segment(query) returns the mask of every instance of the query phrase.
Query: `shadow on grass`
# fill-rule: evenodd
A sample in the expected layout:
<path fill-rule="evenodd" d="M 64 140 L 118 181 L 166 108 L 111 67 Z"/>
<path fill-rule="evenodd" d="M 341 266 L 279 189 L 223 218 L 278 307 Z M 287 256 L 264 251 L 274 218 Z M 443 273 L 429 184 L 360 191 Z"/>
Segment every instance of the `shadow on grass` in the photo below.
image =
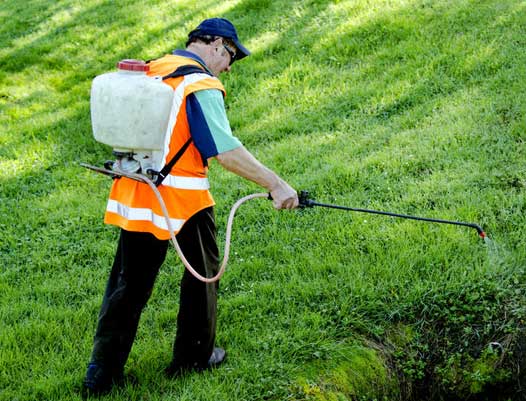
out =
<path fill-rule="evenodd" d="M 492 77 L 501 65 L 490 64 L 493 54 L 481 51 L 489 38 L 482 40 L 478 36 L 488 23 L 487 14 L 476 14 L 469 3 L 461 3 L 451 10 L 436 10 L 422 3 L 415 11 L 412 4 L 386 16 L 381 14 L 351 28 L 341 35 L 325 42 L 322 50 L 316 44 L 335 28 L 331 25 L 321 26 L 320 21 L 332 1 L 287 2 L 289 10 L 299 10 L 294 18 L 287 17 L 285 29 L 278 22 L 283 18 L 283 9 L 277 2 L 245 0 L 234 7 L 224 15 L 236 22 L 243 38 L 243 32 L 249 31 L 253 40 L 265 34 L 267 26 L 280 26 L 280 38 L 259 54 L 255 54 L 251 65 L 239 64 L 239 74 L 227 78 L 235 87 L 237 78 L 244 83 L 243 98 L 233 93 L 232 109 L 246 98 L 258 98 L 257 110 L 274 110 L 282 97 L 287 100 L 286 88 L 299 98 L 296 107 L 290 107 L 286 114 L 279 114 L 280 120 L 260 118 L 259 133 L 248 128 L 249 136 L 243 139 L 251 146 L 271 141 L 287 140 L 292 136 L 339 130 L 349 120 L 359 119 L 370 126 L 381 125 L 420 108 L 429 108 L 437 98 L 453 94 L 473 84 L 473 80 L 482 81 Z M 98 74 L 108 70 L 117 60 L 127 57 L 156 57 L 147 49 L 189 18 L 193 18 L 200 12 L 175 14 L 174 20 L 162 27 L 135 37 L 132 30 L 127 30 L 130 24 L 136 24 L 133 29 L 140 30 L 140 17 L 133 18 L 126 7 L 119 7 L 110 1 L 79 12 L 74 10 L 69 22 L 61 24 L 27 44 L 7 52 L 0 60 L 5 72 L 27 72 L 31 78 L 31 70 L 61 70 L 61 76 L 52 89 L 64 94 L 55 111 L 65 109 L 78 102 L 80 111 L 67 117 L 82 123 L 83 134 L 89 131 L 88 91 L 91 80 Z M 434 38 L 449 27 L 469 23 L 470 32 L 450 33 L 449 47 L 457 49 L 464 43 L 471 43 L 470 52 L 461 55 L 451 52 L 435 41 L 420 42 L 409 56 L 403 53 L 415 45 L 415 36 Z M 322 93 L 317 101 L 308 105 L 302 104 L 300 87 L 308 85 L 312 74 L 330 82 L 349 81 L 359 88 L 358 95 L 352 85 L 344 86 L 345 90 L 327 93 L 322 82 L 310 89 Z M 296 46 L 300 48 L 305 58 L 317 67 L 310 71 L 290 71 L 295 63 L 283 63 L 280 56 Z M 293 76 L 295 85 L 285 82 L 277 86 L 277 91 L 261 98 L 262 84 L 284 76 Z M 94 49 L 95 59 L 86 59 L 81 52 L 96 37 L 106 37 L 102 49 Z M 397 76 L 403 75 L 404 66 L 418 73 L 403 90 L 397 89 Z M 15 107 L 25 108 L 45 97 L 45 92 L 39 91 L 19 102 L 15 101 Z M 378 85 L 382 85 L 386 98 L 378 98 L 377 87 L 364 87 L 362 82 L 370 82 L 370 75 L 378 75 Z M 54 130 L 53 124 L 32 130 L 34 137 L 45 137 Z M 65 131 L 58 122 L 59 141 L 69 137 L 75 140 L 75 132 L 59 135 Z M 513 9 L 511 3 L 508 8 L 500 7 L 501 15 L 492 16 L 496 22 Z M 255 69 L 254 83 L 240 75 Z M 67 47 L 71 42 L 72 30 L 80 42 L 72 48 Z M 33 116 L 35 121 L 54 110 L 42 110 Z M 477 60 L 468 66 L 460 57 L 471 58 L 476 56 Z M 258 16 L 255 25 L 252 18 L 244 17 L 257 12 Z M 129 33 L 128 37 L 113 34 L 120 31 Z M 32 3 L 38 11 L 42 2 Z M 257 62 L 262 62 L 266 69 L 259 69 Z M 68 7 L 62 7 L 54 12 L 64 12 Z M 447 25 L 440 24 L 445 14 Z M 16 14 L 8 17 L 16 20 Z M 466 14 L 471 16 L 466 23 Z M 115 48 L 123 49 L 112 53 Z"/>

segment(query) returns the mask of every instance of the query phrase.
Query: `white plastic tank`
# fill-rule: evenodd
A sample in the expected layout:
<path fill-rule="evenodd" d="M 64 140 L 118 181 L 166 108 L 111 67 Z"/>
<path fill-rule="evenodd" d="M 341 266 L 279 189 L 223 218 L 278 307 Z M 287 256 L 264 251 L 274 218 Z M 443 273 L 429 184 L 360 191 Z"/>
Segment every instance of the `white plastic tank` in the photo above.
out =
<path fill-rule="evenodd" d="M 96 140 L 112 147 L 117 152 L 149 152 L 162 150 L 166 133 L 173 97 L 173 88 L 163 83 L 161 77 L 149 77 L 146 73 L 149 69 L 148 63 L 138 60 L 122 60 L 117 65 L 118 71 L 103 74 L 96 77 L 92 82 L 90 106 L 93 133 Z"/>

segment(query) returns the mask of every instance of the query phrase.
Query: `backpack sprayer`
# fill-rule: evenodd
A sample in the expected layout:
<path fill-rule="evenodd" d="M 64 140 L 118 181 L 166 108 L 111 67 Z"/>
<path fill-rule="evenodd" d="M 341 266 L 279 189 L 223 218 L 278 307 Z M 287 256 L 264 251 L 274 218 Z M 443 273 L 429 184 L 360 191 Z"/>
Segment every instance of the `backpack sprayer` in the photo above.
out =
<path fill-rule="evenodd" d="M 96 140 L 113 148 L 113 154 L 116 158 L 112 165 L 107 162 L 104 167 L 128 173 L 136 173 L 141 172 L 154 178 L 152 173 L 161 169 L 165 136 L 174 95 L 173 88 L 163 83 L 161 77 L 150 77 L 145 74 L 149 69 L 149 65 L 139 60 L 122 60 L 117 65 L 118 71 L 99 75 L 92 81 L 90 104 L 93 135 Z"/>
<path fill-rule="evenodd" d="M 192 275 L 202 282 L 211 283 L 219 280 L 224 273 L 229 256 L 232 227 L 235 213 L 244 202 L 257 198 L 273 199 L 266 193 L 258 193 L 246 196 L 240 199 L 232 206 L 227 223 L 223 261 L 216 276 L 208 278 L 201 275 L 189 264 L 177 242 L 165 203 L 157 187 L 185 150 L 189 143 L 188 141 L 164 167 L 162 157 L 164 147 L 172 132 L 167 132 L 170 109 L 173 101 L 174 91 L 170 86 L 164 84 L 161 77 L 150 77 L 146 75 L 149 67 L 146 63 L 136 60 L 123 60 L 117 64 L 118 71 L 97 76 L 92 83 L 90 104 L 93 133 L 96 140 L 112 147 L 116 161 L 104 162 L 104 169 L 81 162 L 82 167 L 116 178 L 125 177 L 147 184 L 155 194 L 165 217 L 171 240 L 182 262 Z M 480 226 L 474 223 L 429 218 L 389 212 L 321 203 L 311 200 L 307 191 L 302 191 L 298 194 L 300 208 L 323 207 L 355 212 L 368 213 L 435 223 L 464 226 L 476 229 L 480 237 L 485 239 L 486 235 Z M 175 71 L 167 77 L 174 77 L 196 72 L 192 68 Z"/>

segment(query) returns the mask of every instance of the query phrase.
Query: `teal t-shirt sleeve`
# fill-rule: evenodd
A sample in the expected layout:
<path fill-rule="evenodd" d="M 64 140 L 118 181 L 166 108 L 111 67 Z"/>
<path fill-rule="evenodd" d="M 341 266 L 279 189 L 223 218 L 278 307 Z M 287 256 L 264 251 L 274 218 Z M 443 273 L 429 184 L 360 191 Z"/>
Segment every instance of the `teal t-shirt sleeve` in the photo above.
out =
<path fill-rule="evenodd" d="M 238 138 L 233 135 L 231 129 L 226 113 L 222 91 L 214 89 L 209 90 L 201 90 L 194 93 L 201 109 L 208 128 L 209 132 L 217 150 L 217 154 L 232 150 L 242 145 Z M 209 157 L 216 155 L 207 155 Z"/>

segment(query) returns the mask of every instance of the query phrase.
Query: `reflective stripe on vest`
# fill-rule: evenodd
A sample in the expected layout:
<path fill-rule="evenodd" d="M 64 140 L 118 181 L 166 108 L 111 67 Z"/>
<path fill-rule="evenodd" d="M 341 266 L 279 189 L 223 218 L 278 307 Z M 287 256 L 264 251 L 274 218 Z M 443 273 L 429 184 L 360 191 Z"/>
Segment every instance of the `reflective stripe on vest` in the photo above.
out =
<path fill-rule="evenodd" d="M 155 226 L 163 230 L 168 230 L 168 225 L 164 216 L 160 216 L 154 213 L 151 209 L 143 208 L 135 208 L 129 207 L 109 198 L 107 206 L 107 211 L 120 215 L 130 221 L 150 221 Z M 170 218 L 170 220 L 172 227 L 175 231 L 179 231 L 186 220 Z"/>
<path fill-rule="evenodd" d="M 169 175 L 165 177 L 162 185 L 167 186 L 173 188 L 189 190 L 208 190 L 210 187 L 208 178 L 185 177 L 179 176 Z"/>
<path fill-rule="evenodd" d="M 163 154 L 162 158 L 165 164 L 169 162 L 167 158 L 169 151 L 169 147 L 171 139 L 171 135 L 177 121 L 177 117 L 182 105 L 183 101 L 188 93 L 187 91 L 188 86 L 196 83 L 202 80 L 210 78 L 210 76 L 206 74 L 192 74 L 190 75 L 183 76 L 183 80 L 177 87 L 174 92 L 172 106 L 166 132 L 165 139 Z M 169 178 L 167 177 L 165 180 Z"/>

